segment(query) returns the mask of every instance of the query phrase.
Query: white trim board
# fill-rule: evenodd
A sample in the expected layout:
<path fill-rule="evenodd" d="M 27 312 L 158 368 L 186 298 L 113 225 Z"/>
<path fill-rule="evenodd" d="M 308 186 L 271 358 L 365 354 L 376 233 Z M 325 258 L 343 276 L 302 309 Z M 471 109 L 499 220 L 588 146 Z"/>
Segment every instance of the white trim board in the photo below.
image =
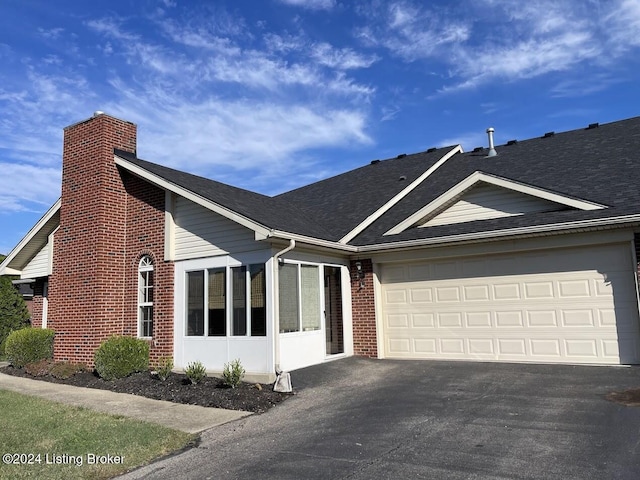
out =
<path fill-rule="evenodd" d="M 467 191 L 481 182 L 487 183 L 492 185 L 535 197 L 562 205 L 582 210 L 594 210 L 606 208 L 605 206 L 592 202 L 570 197 L 501 177 L 476 171 L 428 204 L 383 234 L 386 235 L 395 235 L 423 222 L 425 218 L 434 216 L 443 210 Z"/>
<path fill-rule="evenodd" d="M 342 238 L 338 242 L 347 244 L 373 223 L 419 185 L 449 159 L 457 153 L 463 153 L 462 145 L 457 145 L 447 153 L 410 184 L 381 207 L 370 215 Z"/>

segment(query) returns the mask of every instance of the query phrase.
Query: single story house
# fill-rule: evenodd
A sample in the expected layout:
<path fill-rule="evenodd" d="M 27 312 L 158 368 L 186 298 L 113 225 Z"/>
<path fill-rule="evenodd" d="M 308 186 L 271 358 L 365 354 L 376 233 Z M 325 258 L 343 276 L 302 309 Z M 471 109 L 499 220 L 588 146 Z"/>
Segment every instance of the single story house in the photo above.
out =
<path fill-rule="evenodd" d="M 0 272 L 34 280 L 33 325 L 55 329 L 55 359 L 92 363 L 95 348 L 112 334 L 137 336 L 150 342 L 152 361 L 170 355 L 178 369 L 198 359 L 212 372 L 220 372 L 226 362 L 239 358 L 251 377 L 273 379 L 277 370 L 291 370 L 352 354 L 381 358 L 608 364 L 640 363 L 637 238 L 640 227 L 640 117 L 494 146 L 489 128 L 489 147 L 466 152 L 458 145 L 374 161 L 360 168 L 272 197 L 242 189 L 142 160 L 136 154 L 136 125 L 96 111 L 93 117 L 65 128 L 61 197 L 0 264 Z"/>

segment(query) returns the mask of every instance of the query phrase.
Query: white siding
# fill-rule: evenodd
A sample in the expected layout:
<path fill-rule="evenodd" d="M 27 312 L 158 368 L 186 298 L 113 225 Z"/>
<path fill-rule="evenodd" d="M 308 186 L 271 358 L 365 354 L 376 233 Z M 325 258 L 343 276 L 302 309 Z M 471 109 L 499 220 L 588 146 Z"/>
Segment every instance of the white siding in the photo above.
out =
<path fill-rule="evenodd" d="M 50 273 L 49 264 L 50 266 L 50 247 L 48 242 L 41 249 L 29 262 L 22 271 L 21 276 L 23 278 L 35 278 L 48 276 Z"/>
<path fill-rule="evenodd" d="M 457 201 L 434 217 L 422 224 L 421 227 L 452 224 L 484 219 L 488 219 L 519 215 L 527 213 L 559 210 L 568 207 L 533 196 L 484 183 L 482 183 L 463 194 Z"/>
<path fill-rule="evenodd" d="M 257 250 L 264 248 L 263 244 L 255 241 L 254 232 L 197 204 L 180 197 L 176 200 L 175 209 L 175 260 L 181 260 Z"/>

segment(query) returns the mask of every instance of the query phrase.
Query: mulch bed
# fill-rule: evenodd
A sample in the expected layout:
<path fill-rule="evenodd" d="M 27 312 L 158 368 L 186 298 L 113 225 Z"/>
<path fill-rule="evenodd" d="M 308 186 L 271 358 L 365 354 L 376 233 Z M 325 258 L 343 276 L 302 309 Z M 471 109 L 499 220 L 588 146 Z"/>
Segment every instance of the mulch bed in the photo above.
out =
<path fill-rule="evenodd" d="M 158 377 L 147 372 L 133 374 L 125 378 L 110 381 L 106 381 L 100 378 L 94 373 L 84 372 L 78 373 L 67 379 L 57 379 L 50 375 L 34 377 L 21 369 L 8 366 L 0 369 L 1 373 L 44 381 L 69 385 L 107 390 L 120 393 L 127 393 L 170 402 L 253 412 L 262 413 L 288 398 L 291 394 L 274 392 L 272 385 L 262 384 L 242 383 L 234 389 L 225 386 L 220 379 L 208 377 L 198 384 L 191 384 L 184 374 L 172 373 L 165 381 L 161 381 Z"/>

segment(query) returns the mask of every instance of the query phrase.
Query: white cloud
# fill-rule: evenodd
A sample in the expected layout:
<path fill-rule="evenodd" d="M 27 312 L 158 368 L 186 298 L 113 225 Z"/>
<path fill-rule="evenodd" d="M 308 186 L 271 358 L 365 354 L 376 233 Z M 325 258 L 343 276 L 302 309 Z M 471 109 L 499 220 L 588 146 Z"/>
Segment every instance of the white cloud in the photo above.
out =
<path fill-rule="evenodd" d="M 121 22 L 114 18 L 103 18 L 86 21 L 86 25 L 90 28 L 99 33 L 101 33 L 122 41 L 138 41 L 141 37 L 137 34 L 133 34 L 121 28 Z"/>
<path fill-rule="evenodd" d="M 59 38 L 64 31 L 64 29 L 62 28 L 56 28 L 48 29 L 38 28 L 38 34 L 44 38 L 48 39 L 49 40 L 55 40 Z"/>
<path fill-rule="evenodd" d="M 279 0 L 281 3 L 292 6 L 301 7 L 306 9 L 315 10 L 330 10 L 336 6 L 336 0 Z"/>
<path fill-rule="evenodd" d="M 142 157 L 205 174 L 217 168 L 224 167 L 227 173 L 249 169 L 256 169 L 259 175 L 281 175 L 282 170 L 292 174 L 303 170 L 304 165 L 297 165 L 296 153 L 304 150 L 343 145 L 353 142 L 368 144 L 372 141 L 365 132 L 366 118 L 362 112 L 340 108 L 330 109 L 297 103 L 285 104 L 236 100 L 227 101 L 214 97 L 200 103 L 179 101 L 172 105 L 163 105 L 150 99 L 137 90 L 127 90 L 123 84 L 118 85 L 127 99 L 105 107 L 106 112 L 137 122 L 143 134 L 139 135 L 139 152 Z M 161 98 L 155 94 L 150 97 Z"/>
<path fill-rule="evenodd" d="M 569 78 L 578 67 L 614 65 L 618 59 L 632 48 L 640 46 L 640 3 L 636 0 L 614 0 L 604 3 L 594 0 L 583 2 L 575 0 L 559 2 L 555 0 L 530 0 L 526 2 L 514 2 L 510 0 L 478 0 L 437 6 L 408 0 L 398 0 L 388 3 L 380 2 L 359 10 L 368 23 L 356 30 L 357 37 L 366 45 L 384 47 L 392 55 L 411 63 L 422 62 L 428 69 L 431 62 L 437 62 L 449 70 L 449 77 L 438 93 L 451 93 L 496 81 L 505 82 L 542 76 L 554 72 L 565 72 Z"/>
<path fill-rule="evenodd" d="M 614 77 L 607 73 L 597 73 L 589 76 L 589 80 L 585 82 L 584 78 L 572 78 L 558 82 L 551 90 L 551 95 L 558 98 L 571 97 L 582 97 L 602 91 L 614 85 L 623 81 L 624 79 L 618 77 Z"/>
<path fill-rule="evenodd" d="M 0 195 L 0 212 L 4 213 L 19 212 L 37 212 L 47 208 L 56 201 L 60 194 L 60 170 L 57 166 L 48 168 L 35 165 L 20 164 L 0 161 L 0 168 L 5 178 L 11 178 L 11 182 L 5 184 Z M 0 159 L 2 155 L 0 150 Z"/>
<path fill-rule="evenodd" d="M 357 52 L 350 48 L 337 49 L 326 42 L 315 44 L 311 51 L 311 56 L 320 64 L 332 68 L 343 70 L 366 68 L 370 67 L 372 64 L 379 60 L 379 57 L 375 55 L 364 55 Z"/>
<path fill-rule="evenodd" d="M 367 17 L 368 21 L 367 25 L 356 30 L 356 34 L 364 43 L 374 46 L 381 46 L 389 50 L 392 54 L 410 62 L 431 58 L 440 54 L 442 50 L 465 41 L 469 38 L 470 29 L 466 21 L 457 19 L 455 15 L 434 11 L 405 0 L 387 3 L 375 10 L 363 10 L 363 14 Z"/>
<path fill-rule="evenodd" d="M 631 47 L 640 45 L 640 3 L 636 0 L 620 0 L 611 5 L 607 4 L 607 8 L 603 16 L 603 23 L 606 30 L 611 38 L 610 46 L 615 54 L 622 54 Z"/>

